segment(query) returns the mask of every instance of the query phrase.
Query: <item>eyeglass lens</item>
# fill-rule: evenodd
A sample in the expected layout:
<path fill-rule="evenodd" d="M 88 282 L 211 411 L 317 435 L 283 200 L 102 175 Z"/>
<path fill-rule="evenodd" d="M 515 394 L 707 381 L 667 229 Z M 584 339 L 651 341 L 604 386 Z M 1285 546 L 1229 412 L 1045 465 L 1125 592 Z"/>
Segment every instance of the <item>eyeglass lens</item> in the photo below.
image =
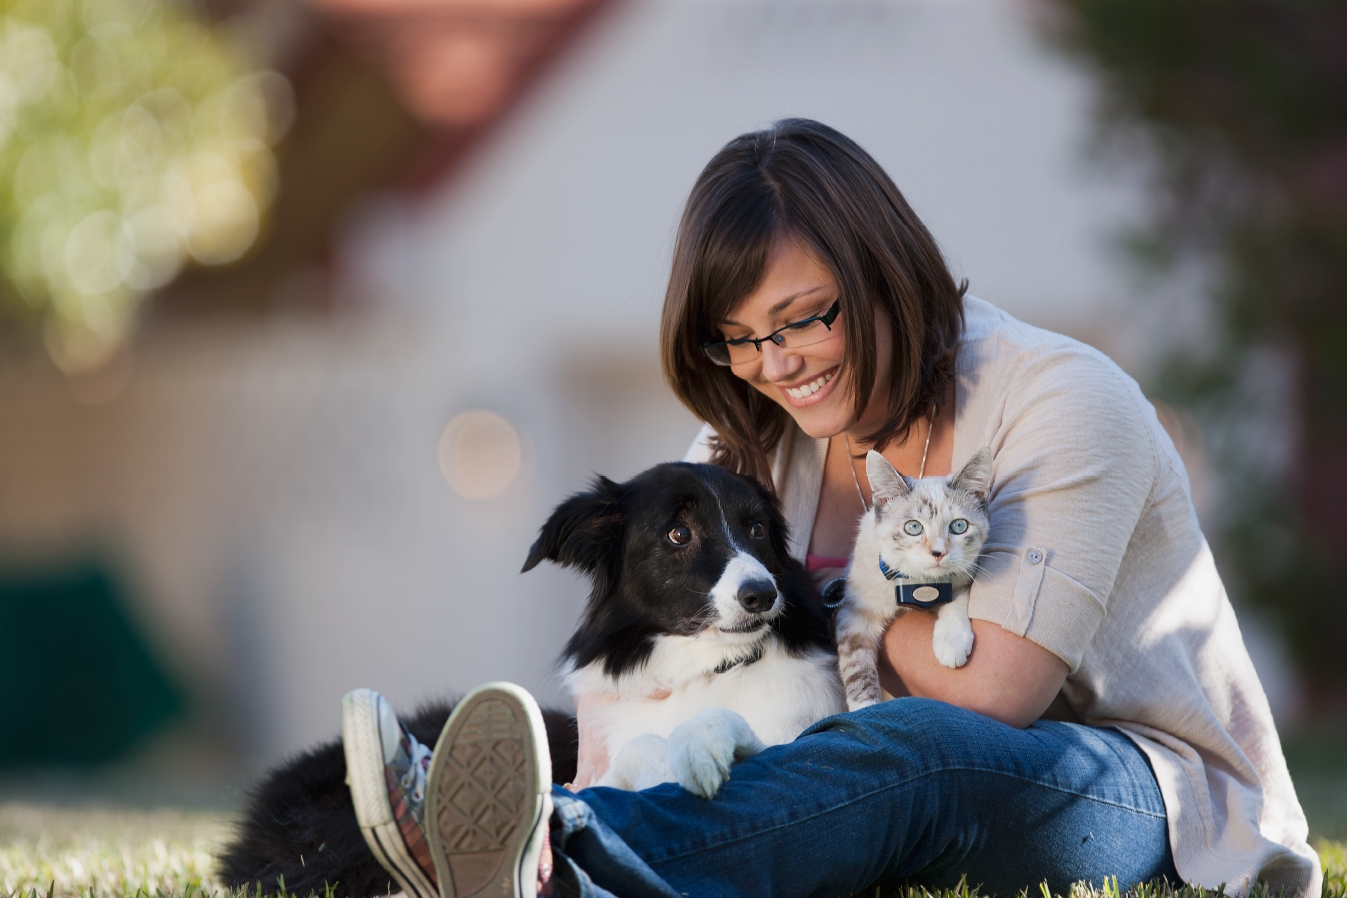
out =
<path fill-rule="evenodd" d="M 788 326 L 763 340 L 770 340 L 780 347 L 789 350 L 801 348 L 818 343 L 830 337 L 833 332 L 822 320 L 816 318 Z M 706 353 L 716 362 L 727 365 L 736 365 L 754 361 L 760 356 L 760 350 L 757 344 L 751 340 L 741 343 L 717 343 L 706 346 Z"/>

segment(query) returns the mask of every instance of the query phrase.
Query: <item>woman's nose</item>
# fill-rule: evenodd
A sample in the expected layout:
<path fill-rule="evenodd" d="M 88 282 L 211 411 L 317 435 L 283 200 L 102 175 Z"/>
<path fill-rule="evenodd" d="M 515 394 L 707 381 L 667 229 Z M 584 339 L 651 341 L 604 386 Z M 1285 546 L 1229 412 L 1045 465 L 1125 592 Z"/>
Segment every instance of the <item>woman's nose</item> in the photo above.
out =
<path fill-rule="evenodd" d="M 790 379 L 800 368 L 802 364 L 801 357 L 796 353 L 778 346 L 773 342 L 769 340 L 761 344 L 762 374 L 765 379 L 772 382 L 777 382 Z"/>

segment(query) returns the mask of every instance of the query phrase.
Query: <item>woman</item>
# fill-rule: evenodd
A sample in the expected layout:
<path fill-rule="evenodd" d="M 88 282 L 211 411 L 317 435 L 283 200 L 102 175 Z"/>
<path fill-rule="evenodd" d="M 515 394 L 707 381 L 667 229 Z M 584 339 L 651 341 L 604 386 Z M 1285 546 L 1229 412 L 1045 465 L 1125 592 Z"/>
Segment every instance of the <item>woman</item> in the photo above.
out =
<path fill-rule="evenodd" d="M 982 445 L 994 452 L 990 539 L 969 603 L 976 643 L 964 668 L 944 668 L 930 651 L 934 614 L 901 614 L 886 633 L 881 658 L 884 686 L 899 699 L 822 721 L 797 740 L 736 765 L 732 792 L 710 802 L 676 791 L 555 790 L 551 823 L 512 843 L 506 867 L 522 857 L 524 892 L 544 835 L 553 842 L 560 886 L 586 894 L 852 894 L 877 881 L 907 880 L 948 887 L 962 876 L 1002 894 L 1045 880 L 1059 893 L 1073 881 L 1115 875 L 1125 885 L 1160 876 L 1240 892 L 1256 880 L 1317 896 L 1321 877 L 1264 697 L 1197 522 L 1182 462 L 1135 383 L 1099 352 L 1018 322 L 956 286 L 934 241 L 881 168 L 854 142 L 815 121 L 788 120 L 734 140 L 711 160 L 693 189 L 679 233 L 661 331 L 664 373 L 678 397 L 707 424 L 688 458 L 713 461 L 775 485 L 792 530 L 792 551 L 823 577 L 840 574 L 871 495 L 862 456 L 874 447 L 907 476 L 950 474 Z M 607 766 L 584 733 L 588 708 L 580 707 L 582 788 Z M 453 790 L 469 775 L 435 766 L 429 789 Z M 528 700 L 490 689 L 488 697 L 527 708 Z M 442 747 L 456 744 L 452 720 Z"/>

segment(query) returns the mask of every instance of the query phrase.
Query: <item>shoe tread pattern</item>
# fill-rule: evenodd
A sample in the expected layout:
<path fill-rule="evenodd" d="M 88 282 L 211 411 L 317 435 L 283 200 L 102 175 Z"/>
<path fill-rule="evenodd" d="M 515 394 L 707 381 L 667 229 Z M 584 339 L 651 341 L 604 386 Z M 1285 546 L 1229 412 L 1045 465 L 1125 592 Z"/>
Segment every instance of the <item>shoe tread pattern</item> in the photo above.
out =
<path fill-rule="evenodd" d="M 529 754 L 525 743 L 526 727 L 518 709 L 503 700 L 487 698 L 468 711 L 449 751 L 438 762 L 443 765 L 435 813 L 441 848 L 452 874 L 455 895 L 496 894 L 486 889 L 499 876 L 503 894 L 512 894 L 512 871 L 501 869 L 513 840 L 521 837 L 519 824 L 529 792 Z"/>

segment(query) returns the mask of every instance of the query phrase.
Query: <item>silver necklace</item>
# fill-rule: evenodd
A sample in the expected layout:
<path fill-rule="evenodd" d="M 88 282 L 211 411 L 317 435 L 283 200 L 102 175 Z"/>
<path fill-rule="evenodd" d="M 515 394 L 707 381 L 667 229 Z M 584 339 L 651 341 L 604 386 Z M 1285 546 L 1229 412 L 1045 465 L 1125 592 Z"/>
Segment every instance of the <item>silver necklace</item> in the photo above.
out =
<path fill-rule="evenodd" d="M 849 438 L 844 432 L 844 439 L 847 451 L 849 466 L 859 499 L 865 512 L 869 512 L 870 508 L 864 497 L 855 468 L 855 460 L 850 447 Z M 933 428 L 934 414 L 934 409 L 928 421 L 928 430 L 925 440 L 924 448 L 919 470 L 918 479 L 923 478 Z"/>

